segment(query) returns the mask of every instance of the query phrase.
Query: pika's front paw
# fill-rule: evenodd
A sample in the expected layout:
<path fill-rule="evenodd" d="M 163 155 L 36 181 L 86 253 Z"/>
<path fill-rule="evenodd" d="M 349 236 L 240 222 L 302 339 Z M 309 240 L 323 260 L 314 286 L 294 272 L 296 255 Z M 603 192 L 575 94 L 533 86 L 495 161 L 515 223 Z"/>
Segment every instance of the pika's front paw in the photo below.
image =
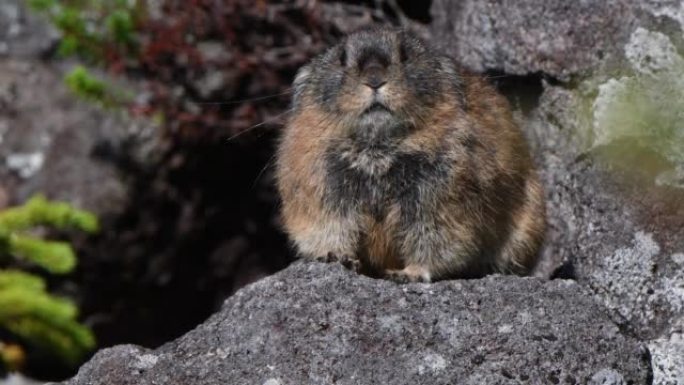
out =
<path fill-rule="evenodd" d="M 315 258 L 316 261 L 326 263 L 340 263 L 346 268 L 355 272 L 360 272 L 361 264 L 359 259 L 353 256 L 347 255 L 340 255 L 330 252 L 327 255 Z"/>
<path fill-rule="evenodd" d="M 431 282 L 431 276 L 428 270 L 422 267 L 418 266 L 408 266 L 401 270 L 386 270 L 384 273 L 384 278 L 401 284 L 409 283 L 422 282 Z"/>

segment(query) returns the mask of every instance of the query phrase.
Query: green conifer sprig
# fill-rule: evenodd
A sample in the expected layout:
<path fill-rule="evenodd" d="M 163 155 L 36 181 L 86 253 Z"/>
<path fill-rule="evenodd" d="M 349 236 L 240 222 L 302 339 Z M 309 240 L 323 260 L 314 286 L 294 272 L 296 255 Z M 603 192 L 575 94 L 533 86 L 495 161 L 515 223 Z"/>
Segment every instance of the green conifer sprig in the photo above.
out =
<path fill-rule="evenodd" d="M 48 225 L 59 229 L 74 228 L 89 232 L 96 232 L 98 229 L 98 222 L 96 217 L 92 214 L 86 211 L 76 209 L 67 203 L 61 202 L 49 202 L 42 195 L 37 195 L 21 206 L 7 209 L 0 212 L 0 227 L 15 231 L 20 231 L 29 229 L 39 225 Z"/>
<path fill-rule="evenodd" d="M 10 288 L 20 288 L 32 291 L 40 292 L 45 290 L 45 283 L 42 279 L 31 274 L 16 270 L 3 270 L 0 276 L 0 291 Z"/>
<path fill-rule="evenodd" d="M 25 205 L 5 210 L 0 213 L 0 254 L 7 254 L 26 259 L 54 274 L 63 274 L 72 271 L 76 263 L 76 257 L 70 245 L 66 242 L 48 241 L 20 233 L 38 226 L 48 226 L 60 229 L 75 228 L 91 233 L 98 230 L 97 217 L 87 212 L 78 210 L 63 202 L 48 202 L 43 196 L 36 196 L 28 201 Z"/>
<path fill-rule="evenodd" d="M 91 330 L 77 322 L 78 310 L 71 301 L 51 295 L 47 290 L 46 283 L 41 277 L 13 269 L 0 269 L 0 327 L 26 342 L 51 352 L 66 363 L 72 365 L 77 364 L 84 354 L 95 346 L 95 340 Z M 59 229 L 75 228 L 91 233 L 97 231 L 99 226 L 96 217 L 90 213 L 76 209 L 67 203 L 47 201 L 43 196 L 35 196 L 24 205 L 0 211 L 0 257 L 20 258 L 43 268 L 52 274 L 66 274 L 74 269 L 76 262 L 76 255 L 68 242 L 47 241 L 26 232 L 40 226 L 47 226 Z M 16 363 L 4 362 L 7 367 L 17 367 Z M 0 342 L 0 351 L 2 346 L 9 346 Z"/>

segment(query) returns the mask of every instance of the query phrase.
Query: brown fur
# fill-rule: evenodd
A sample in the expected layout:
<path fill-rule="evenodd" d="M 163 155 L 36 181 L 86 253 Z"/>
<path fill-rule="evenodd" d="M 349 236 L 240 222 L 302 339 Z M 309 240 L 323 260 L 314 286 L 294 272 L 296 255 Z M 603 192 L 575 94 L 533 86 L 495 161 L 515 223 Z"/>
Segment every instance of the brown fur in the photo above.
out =
<path fill-rule="evenodd" d="M 471 277 L 493 272 L 526 274 L 534 267 L 545 228 L 543 193 L 524 139 L 513 121 L 508 102 L 481 78 L 447 69 L 442 77 L 460 79 L 458 92 L 451 92 L 443 80 L 436 84 L 438 96 L 433 103 L 424 102 L 399 76 L 402 66 L 388 65 L 382 74 L 389 80 L 377 93 L 394 118 L 411 126 L 410 132 L 396 138 L 389 152 L 378 151 L 373 146 L 365 147 L 352 139 L 374 95 L 371 88 L 359 84 L 365 77 L 362 67 L 348 69 L 332 109 L 321 103 L 312 79 L 311 68 L 304 68 L 294 83 L 301 88 L 294 112 L 284 132 L 277 156 L 277 178 L 283 206 L 282 213 L 285 229 L 303 257 L 316 258 L 330 253 L 359 259 L 365 272 L 379 274 L 398 281 L 432 280 L 453 277 Z M 336 170 L 325 157 L 331 152 L 347 165 L 344 170 L 365 175 L 371 180 L 385 181 L 401 155 L 415 155 L 429 166 L 419 175 L 440 175 L 414 187 L 415 199 L 401 200 L 402 195 L 381 193 L 389 190 L 374 186 L 369 187 L 374 206 L 364 203 L 366 196 L 336 195 L 331 193 L 330 181 Z M 382 44 L 400 44 L 395 31 L 380 31 Z M 346 43 L 345 49 L 354 54 L 355 43 L 353 35 Z M 386 116 L 381 114 L 370 120 L 370 127 Z M 415 166 L 409 161 L 404 167 L 408 170 Z M 401 187 L 407 177 L 396 182 Z M 340 199 L 330 204 L 330 196 Z M 378 38 L 373 35 L 358 38 Z M 422 65 L 418 56 L 416 66 Z M 406 172 L 402 177 L 415 175 Z"/>

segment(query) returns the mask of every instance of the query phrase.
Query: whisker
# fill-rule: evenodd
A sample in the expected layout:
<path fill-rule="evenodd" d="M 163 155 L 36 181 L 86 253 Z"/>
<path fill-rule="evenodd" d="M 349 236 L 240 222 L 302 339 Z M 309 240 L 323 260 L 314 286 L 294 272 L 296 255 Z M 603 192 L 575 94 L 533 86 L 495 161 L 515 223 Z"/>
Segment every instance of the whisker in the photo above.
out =
<path fill-rule="evenodd" d="M 289 109 L 288 109 L 281 113 L 271 118 L 265 120 L 250 127 L 240 131 L 226 139 L 227 143 L 234 139 L 256 128 L 275 121 L 282 117 L 284 115 L 293 111 L 294 109 L 293 108 Z"/>
<path fill-rule="evenodd" d="M 277 152 L 275 152 L 267 161 L 265 165 L 257 175 L 252 185 L 253 190 L 256 186 L 259 180 L 266 170 L 275 164 L 271 162 L 276 158 Z"/>
<path fill-rule="evenodd" d="M 506 78 L 514 77 L 517 75 L 509 75 L 505 74 L 499 75 L 492 75 L 483 74 L 479 75 L 468 75 L 464 77 L 478 77 L 487 79 L 491 79 Z"/>
<path fill-rule="evenodd" d="M 250 98 L 243 99 L 230 101 L 220 102 L 198 102 L 195 104 L 202 105 L 232 105 L 244 103 L 249 102 L 265 100 L 291 94 L 293 90 L 290 88 L 286 91 L 281 93 Z"/>

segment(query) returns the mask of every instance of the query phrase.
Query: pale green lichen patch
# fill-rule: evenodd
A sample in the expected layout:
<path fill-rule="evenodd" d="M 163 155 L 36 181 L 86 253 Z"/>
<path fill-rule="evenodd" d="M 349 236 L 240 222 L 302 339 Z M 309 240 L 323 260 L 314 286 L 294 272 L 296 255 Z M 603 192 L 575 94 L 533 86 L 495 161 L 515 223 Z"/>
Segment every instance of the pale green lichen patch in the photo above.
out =
<path fill-rule="evenodd" d="M 669 170 L 658 169 L 658 174 L 653 176 L 655 182 L 661 185 L 684 186 L 683 174 L 684 158 L 684 60 L 668 37 L 661 33 L 639 28 L 634 31 L 624 49 L 630 68 L 622 72 L 626 75 L 610 79 L 598 86 L 598 92 L 593 104 L 592 129 L 593 133 L 592 150 L 603 150 L 609 161 L 620 165 L 624 154 L 632 154 L 645 149 L 658 155 L 658 159 L 670 163 Z M 639 159 L 628 166 L 646 167 L 655 161 L 652 159 Z"/>

